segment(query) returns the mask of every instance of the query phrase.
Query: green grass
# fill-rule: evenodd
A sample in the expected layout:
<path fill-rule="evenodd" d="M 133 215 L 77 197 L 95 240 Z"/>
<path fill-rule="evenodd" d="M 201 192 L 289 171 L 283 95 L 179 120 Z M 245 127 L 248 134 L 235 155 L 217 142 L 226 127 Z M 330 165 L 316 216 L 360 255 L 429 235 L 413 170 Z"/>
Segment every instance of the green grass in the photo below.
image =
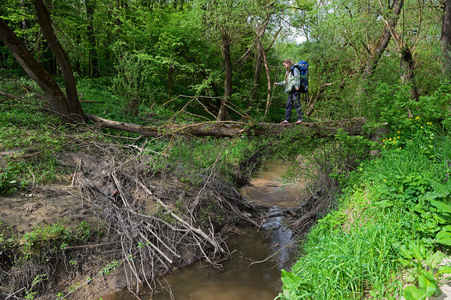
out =
<path fill-rule="evenodd" d="M 101 236 L 104 232 L 104 228 L 99 227 L 95 228 L 87 222 L 83 221 L 76 225 L 69 226 L 62 221 L 53 224 L 36 226 L 33 230 L 21 235 L 19 234 L 15 235 L 14 233 L 10 236 L 6 237 L 5 233 L 0 234 L 0 248 L 4 251 L 15 251 L 15 258 L 38 259 L 45 259 L 45 252 L 53 249 L 55 253 L 65 250 L 70 246 L 75 246 L 87 242 L 88 239 Z"/>
<path fill-rule="evenodd" d="M 434 257 L 442 257 L 437 250 L 448 252 L 451 241 L 448 237 L 447 225 L 451 224 L 451 184 L 448 179 L 451 162 L 451 147 L 450 136 L 444 133 L 431 123 L 418 118 L 406 121 L 407 125 L 386 138 L 379 156 L 368 159 L 361 163 L 346 181 L 347 185 L 339 201 L 339 209 L 329 214 L 316 225 L 308 235 L 303 247 L 301 256 L 290 272 L 282 271 L 283 291 L 279 294 L 279 299 L 363 299 L 371 297 L 375 299 L 398 299 L 401 294 L 408 299 L 424 299 L 432 294 L 440 278 L 420 265 L 414 265 L 415 257 L 419 261 L 432 262 Z M 402 286 L 408 279 L 401 277 L 401 271 L 407 268 L 414 270 L 410 283 L 414 285 L 403 290 Z M 443 241 L 438 238 L 438 232 L 442 233 Z M 404 254 L 422 252 L 422 255 Z M 443 273 L 451 271 L 445 268 Z M 421 248 L 425 251 L 416 251 Z"/>

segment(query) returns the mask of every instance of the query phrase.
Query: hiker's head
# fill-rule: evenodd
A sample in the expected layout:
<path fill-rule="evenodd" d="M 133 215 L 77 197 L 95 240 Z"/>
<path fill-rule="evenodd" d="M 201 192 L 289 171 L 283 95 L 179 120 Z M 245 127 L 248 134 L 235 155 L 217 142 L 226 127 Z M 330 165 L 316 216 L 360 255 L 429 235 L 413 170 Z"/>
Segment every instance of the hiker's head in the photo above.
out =
<path fill-rule="evenodd" d="M 284 67 L 287 71 L 291 69 L 291 68 L 294 64 L 294 62 L 290 59 L 286 59 L 283 61 L 283 65 Z"/>

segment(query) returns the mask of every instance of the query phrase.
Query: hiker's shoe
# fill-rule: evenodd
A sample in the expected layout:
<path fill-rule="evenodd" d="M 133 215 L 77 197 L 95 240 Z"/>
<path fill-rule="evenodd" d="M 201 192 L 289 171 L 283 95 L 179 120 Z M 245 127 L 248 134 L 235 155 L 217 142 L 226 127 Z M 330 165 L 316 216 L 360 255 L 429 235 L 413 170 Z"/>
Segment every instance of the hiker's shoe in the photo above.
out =
<path fill-rule="evenodd" d="M 290 122 L 286 120 L 284 120 L 284 121 L 279 124 L 288 124 Z"/>
<path fill-rule="evenodd" d="M 304 121 L 300 120 L 299 120 L 294 124 L 298 125 L 302 123 Z"/>

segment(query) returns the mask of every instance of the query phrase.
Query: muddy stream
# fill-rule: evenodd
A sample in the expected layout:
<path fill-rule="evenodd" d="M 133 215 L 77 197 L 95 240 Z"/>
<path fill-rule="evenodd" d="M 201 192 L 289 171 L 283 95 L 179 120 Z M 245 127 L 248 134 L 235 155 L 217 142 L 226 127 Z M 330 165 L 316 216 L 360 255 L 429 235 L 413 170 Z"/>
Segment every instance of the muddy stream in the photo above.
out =
<path fill-rule="evenodd" d="M 263 168 L 251 181 L 251 185 L 241 189 L 241 193 L 249 200 L 271 207 L 261 228 L 240 228 L 239 233 L 225 240 L 232 255 L 221 263 L 223 270 L 212 267 L 207 263 L 200 262 L 166 276 L 160 281 L 163 287 L 162 292 L 152 296 L 139 296 L 143 300 L 165 300 L 169 299 L 184 300 L 239 300 L 250 299 L 267 300 L 274 299 L 279 293 L 281 286 L 280 274 L 282 269 L 288 270 L 293 262 L 297 247 L 291 239 L 292 233 L 286 223 L 287 216 L 282 213 L 283 209 L 299 206 L 299 198 L 304 188 L 301 183 L 282 184 L 281 175 L 286 168 L 278 161 L 267 161 Z M 135 298 L 124 293 L 117 293 L 104 296 L 103 300 L 130 300 Z"/>

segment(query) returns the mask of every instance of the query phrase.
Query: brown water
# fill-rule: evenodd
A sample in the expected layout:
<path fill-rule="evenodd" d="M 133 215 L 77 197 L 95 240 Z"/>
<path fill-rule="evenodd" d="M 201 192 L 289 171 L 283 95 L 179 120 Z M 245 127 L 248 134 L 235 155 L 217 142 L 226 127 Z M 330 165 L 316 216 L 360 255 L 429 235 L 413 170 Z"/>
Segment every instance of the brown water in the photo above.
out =
<path fill-rule="evenodd" d="M 282 208 L 292 208 L 297 206 L 306 196 L 305 182 L 301 179 L 296 179 L 292 182 L 286 182 L 281 180 L 283 174 L 287 169 L 287 164 L 278 160 L 267 160 L 259 173 L 251 180 L 250 185 L 245 187 L 240 190 L 241 194 L 250 200 L 268 206 L 276 206 Z"/>
<path fill-rule="evenodd" d="M 270 232 L 263 231 L 258 232 L 254 229 L 244 229 L 241 234 L 228 239 L 229 250 L 234 251 L 233 255 L 222 263 L 223 271 L 199 263 L 181 272 L 167 276 L 167 289 L 163 294 L 154 295 L 154 299 L 171 299 L 171 291 L 173 297 L 178 300 L 189 300 L 193 299 L 204 300 L 225 300 L 256 299 L 263 300 L 275 298 L 281 285 L 280 280 L 280 270 L 291 266 L 294 250 L 294 246 L 290 244 L 291 231 L 279 226 Z"/>
<path fill-rule="evenodd" d="M 280 276 L 282 268 L 288 270 L 292 264 L 297 247 L 291 242 L 292 232 L 284 224 L 285 219 L 280 212 L 280 208 L 293 207 L 297 205 L 303 188 L 300 183 L 283 186 L 278 179 L 285 168 L 278 162 L 271 161 L 266 163 L 265 167 L 256 178 L 252 180 L 252 186 L 246 187 L 241 190 L 242 194 L 252 201 L 267 205 L 272 207 L 262 228 L 242 228 L 240 233 L 227 239 L 227 245 L 232 255 L 221 263 L 222 271 L 214 268 L 205 263 L 197 263 L 183 270 L 169 275 L 160 281 L 163 287 L 161 292 L 152 296 L 141 296 L 142 300 L 165 300 L 169 299 L 184 300 L 247 300 L 251 299 L 264 300 L 272 300 L 277 296 L 281 286 Z M 116 300 L 128 299 L 124 294 L 121 298 L 116 297 L 110 298 Z"/>

